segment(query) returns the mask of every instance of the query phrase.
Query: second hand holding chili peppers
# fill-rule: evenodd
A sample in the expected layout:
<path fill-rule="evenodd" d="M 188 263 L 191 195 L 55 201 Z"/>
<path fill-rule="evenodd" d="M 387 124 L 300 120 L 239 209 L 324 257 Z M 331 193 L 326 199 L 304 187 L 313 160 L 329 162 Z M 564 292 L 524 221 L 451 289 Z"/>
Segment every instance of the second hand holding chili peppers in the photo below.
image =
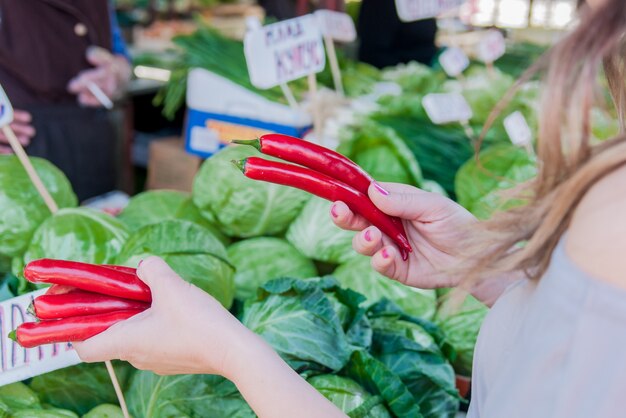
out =
<path fill-rule="evenodd" d="M 412 249 L 403 231 L 393 222 L 391 217 L 385 214 L 372 203 L 367 196 L 353 188 L 333 178 L 310 169 L 290 164 L 270 161 L 255 157 L 251 157 L 240 161 L 232 161 L 236 166 L 240 168 L 246 177 L 301 189 L 324 199 L 332 201 L 344 201 L 353 212 L 358 213 L 392 239 L 399 248 L 403 260 L 407 260 L 408 254 Z"/>

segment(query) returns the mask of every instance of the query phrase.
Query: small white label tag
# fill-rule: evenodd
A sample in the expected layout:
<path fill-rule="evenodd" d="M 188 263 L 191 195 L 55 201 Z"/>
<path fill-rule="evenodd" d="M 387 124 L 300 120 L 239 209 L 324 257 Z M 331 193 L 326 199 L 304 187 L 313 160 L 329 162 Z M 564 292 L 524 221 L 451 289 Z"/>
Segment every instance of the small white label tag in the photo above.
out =
<path fill-rule="evenodd" d="M 269 88 L 322 71 L 325 65 L 325 57 L 323 41 L 316 18 L 312 14 L 268 25 L 260 29 L 248 32 L 244 39 L 244 50 L 248 69 L 252 84 L 258 88 L 265 89 Z"/>
<path fill-rule="evenodd" d="M 478 56 L 480 60 L 486 63 L 492 63 L 504 55 L 506 51 L 506 43 L 503 34 L 498 30 L 490 30 L 480 42 L 478 45 Z"/>
<path fill-rule="evenodd" d="M 46 288 L 38 291 L 23 295 L 0 303 L 0 348 L 1 352 L 0 363 L 0 386 L 16 382 L 52 371 L 80 363 L 80 360 L 70 344 L 51 344 L 29 349 L 22 348 L 15 342 L 8 338 L 9 332 L 17 328 L 17 326 L 25 322 L 33 322 L 34 318 L 27 313 L 28 307 L 34 298 L 46 292 Z"/>
<path fill-rule="evenodd" d="M 460 75 L 470 64 L 468 56 L 460 48 L 452 47 L 447 49 L 439 56 L 439 61 L 442 67 L 447 74 L 452 77 L 456 77 Z"/>
<path fill-rule="evenodd" d="M 0 127 L 10 124 L 13 120 L 14 115 L 13 110 L 11 103 L 6 94 L 0 85 Z"/>
<path fill-rule="evenodd" d="M 532 139 L 532 132 L 524 116 L 520 111 L 516 111 L 505 118 L 503 122 L 506 131 L 512 143 L 518 146 L 525 146 L 531 143 Z"/>
<path fill-rule="evenodd" d="M 439 15 L 443 12 L 463 4 L 466 0 L 395 0 L 395 2 L 397 13 L 401 21 L 406 22 L 410 22 L 435 17 Z"/>
<path fill-rule="evenodd" d="M 323 10 L 317 10 L 314 14 L 318 21 L 318 23 L 323 35 L 329 37 L 334 40 L 340 42 L 351 42 L 356 39 L 357 35 L 354 22 L 348 14 L 336 11 L 321 9 Z"/>
<path fill-rule="evenodd" d="M 431 121 L 436 124 L 443 124 L 455 122 L 465 122 L 471 119 L 472 115 L 472 111 L 469 105 L 463 96 L 458 93 L 435 93 L 426 95 L 423 99 L 422 103 Z"/>
<path fill-rule="evenodd" d="M 219 136 L 217 132 L 211 129 L 201 126 L 196 126 L 191 129 L 189 146 L 192 150 L 205 153 L 215 153 L 219 151 L 221 144 Z"/>

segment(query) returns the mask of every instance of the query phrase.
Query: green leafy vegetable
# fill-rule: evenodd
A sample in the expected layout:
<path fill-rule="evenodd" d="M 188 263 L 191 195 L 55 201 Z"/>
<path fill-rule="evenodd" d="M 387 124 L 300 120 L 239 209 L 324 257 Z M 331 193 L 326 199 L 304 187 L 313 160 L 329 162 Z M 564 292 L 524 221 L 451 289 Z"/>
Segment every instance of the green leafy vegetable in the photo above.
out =
<path fill-rule="evenodd" d="M 43 223 L 36 231 L 24 256 L 24 263 L 37 259 L 47 258 L 71 260 L 97 264 L 106 264 L 113 263 L 128 236 L 125 226 L 118 220 L 104 213 L 85 208 L 73 208 L 71 209 L 62 209 Z"/>
<path fill-rule="evenodd" d="M 351 417 L 357 416 L 363 418 L 392 418 L 384 405 L 382 398 L 371 395 L 362 387 L 354 381 L 348 378 L 336 375 L 319 375 L 308 379 L 308 382 L 317 390 L 334 404 Z"/>
<path fill-rule="evenodd" d="M 105 403 L 117 403 L 117 398 L 105 366 L 101 363 L 95 364 L 81 364 L 37 376 L 31 382 L 30 387 L 40 395 L 42 401 L 55 407 L 74 411 L 80 414 L 84 414 L 98 405 Z M 115 362 L 116 374 L 123 389 L 124 388 L 132 369 L 125 363 Z"/>
<path fill-rule="evenodd" d="M 312 197 L 305 205 L 301 212 L 289 227 L 286 234 L 287 240 L 304 255 L 312 259 L 324 262 L 338 264 L 356 257 L 357 253 L 352 248 L 352 240 L 354 236 L 354 232 L 342 230 L 333 223 L 330 217 L 330 208 L 332 203 L 317 197 Z"/>
<path fill-rule="evenodd" d="M 496 211 L 509 209 L 525 203 L 518 199 L 506 199 L 502 196 L 503 192 L 531 179 L 536 175 L 536 161 L 523 149 L 510 145 L 498 145 L 487 149 L 480 153 L 478 159 L 479 163 L 474 159 L 469 160 L 457 173 L 456 182 L 456 190 L 458 202 L 480 219 L 487 219 Z"/>
<path fill-rule="evenodd" d="M 432 318 L 435 314 L 437 297 L 435 290 L 425 290 L 407 286 L 383 276 L 372 268 L 368 257 L 360 256 L 337 268 L 333 274 L 342 286 L 349 288 L 367 297 L 367 306 L 371 305 L 382 299 L 389 299 L 398 305 L 408 314 L 428 319 Z"/>
<path fill-rule="evenodd" d="M 23 383 L 18 382 L 0 387 L 0 402 L 1 402 L 10 409 L 14 410 L 27 409 L 34 409 L 41 408 L 39 397 L 34 391 Z"/>
<path fill-rule="evenodd" d="M 316 276 L 317 272 L 314 263 L 304 256 L 290 244 L 282 239 L 276 238 L 260 237 L 240 241 L 228 247 L 228 256 L 236 268 L 235 281 L 237 299 L 247 299 L 255 295 L 257 288 L 264 284 L 269 280 L 281 277 L 308 278 Z"/>
<path fill-rule="evenodd" d="M 234 296 L 234 267 L 230 264 L 225 247 L 209 230 L 195 223 L 179 220 L 169 220 L 144 227 L 132 234 L 118 256 L 117 263 L 136 267 L 139 261 L 152 255 L 160 256 L 185 280 L 197 286 L 214 297 L 227 308 L 231 306 Z"/>
<path fill-rule="evenodd" d="M 192 375 L 160 376 L 148 371 L 138 371 L 133 375 L 128 389 L 125 393 L 130 413 L 135 417 L 166 418 L 191 418 L 200 417 L 223 418 L 254 418 L 254 414 L 231 382 L 221 377 L 212 375 Z"/>
<path fill-rule="evenodd" d="M 19 410 L 11 415 L 12 418 L 79 418 L 79 416 L 71 411 L 58 409 L 22 409 L 24 410 Z"/>
<path fill-rule="evenodd" d="M 357 307 L 362 302 L 362 297 L 356 293 L 338 288 L 336 280 L 329 278 L 300 280 L 285 278 L 271 281 L 260 289 L 256 300 L 249 300 L 245 306 L 242 319 L 243 324 L 266 340 L 296 371 L 337 371 L 343 368 L 356 346 L 367 347 L 370 341 L 369 325 L 363 311 Z"/>
<path fill-rule="evenodd" d="M 375 179 L 384 182 L 396 182 L 419 186 L 422 180 L 422 174 L 418 162 L 402 140 L 392 129 L 367 120 L 351 128 L 348 132 L 349 136 L 340 146 L 338 150 L 359 165 Z"/>
<path fill-rule="evenodd" d="M 200 212 L 193 203 L 190 196 L 182 192 L 170 190 L 154 190 L 141 193 L 132 198 L 127 206 L 118 217 L 123 221 L 131 232 L 135 232 L 145 226 L 158 223 L 167 220 L 175 220 L 173 219 L 185 220 L 196 223 L 210 230 L 224 245 L 228 245 L 228 240 L 218 229 L 202 216 Z"/>
<path fill-rule="evenodd" d="M 81 417 L 83 418 L 124 418 L 123 412 L 119 406 L 110 404 L 103 404 L 96 407 L 90 411 L 86 414 Z"/>
<path fill-rule="evenodd" d="M 289 224 L 297 215 L 309 197 L 307 193 L 299 190 L 274 184 L 247 179 L 230 161 L 260 154 L 250 146 L 231 146 L 224 149 L 206 161 L 202 166 L 194 181 L 193 194 L 193 201 L 207 219 L 214 220 L 221 230 L 230 236 L 249 237 L 278 234 L 286 230 Z"/>
<path fill-rule="evenodd" d="M 29 178 L 16 156 L 1 155 L 0 160 L 0 237 L 0 254 L 5 256 L 14 257 L 21 256 L 25 250 L 35 230 L 51 213 Z M 60 208 L 77 206 L 77 200 L 69 182 L 62 172 L 49 162 L 43 159 L 32 157 L 31 161 L 36 170 L 50 194 Z"/>
<path fill-rule="evenodd" d="M 467 376 L 471 376 L 472 366 L 474 353 L 474 349 L 481 325 L 485 317 L 488 312 L 488 308 L 470 295 L 467 295 L 461 306 L 457 308 L 451 300 L 444 297 L 442 303 L 439 307 L 436 314 L 435 321 L 445 334 L 449 342 L 455 349 L 457 357 L 453 364 L 458 374 Z M 443 296 L 447 293 L 442 290 L 439 294 Z"/>

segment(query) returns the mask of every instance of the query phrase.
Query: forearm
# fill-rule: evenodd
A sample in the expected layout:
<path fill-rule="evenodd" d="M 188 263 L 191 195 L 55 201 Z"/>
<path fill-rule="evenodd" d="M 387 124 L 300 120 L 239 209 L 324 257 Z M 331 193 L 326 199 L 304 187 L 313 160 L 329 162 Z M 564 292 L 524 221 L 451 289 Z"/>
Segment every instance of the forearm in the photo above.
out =
<path fill-rule="evenodd" d="M 259 337 L 250 332 L 242 343 L 236 358 L 229 360 L 232 364 L 227 377 L 234 382 L 245 399 L 257 415 L 262 418 L 316 418 L 320 417 L 335 418 L 347 416 L 311 386 L 288 365 L 280 357 L 274 350 Z"/>

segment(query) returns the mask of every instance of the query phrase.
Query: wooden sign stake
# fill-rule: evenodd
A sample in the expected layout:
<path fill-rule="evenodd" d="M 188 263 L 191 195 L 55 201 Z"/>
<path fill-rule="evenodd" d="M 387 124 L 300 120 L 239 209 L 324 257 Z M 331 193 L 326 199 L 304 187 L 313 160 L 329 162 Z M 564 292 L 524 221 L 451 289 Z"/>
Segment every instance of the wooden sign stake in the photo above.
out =
<path fill-rule="evenodd" d="M 320 134 L 321 126 L 321 119 L 320 108 L 318 102 L 317 87 L 317 83 L 316 74 L 313 73 L 308 75 L 309 93 L 309 98 L 311 105 L 311 109 L 313 116 L 313 130 L 316 141 L 317 141 L 321 144 L 323 141 Z"/>
<path fill-rule="evenodd" d="M 294 96 L 292 91 L 286 83 L 282 83 L 281 82 L 280 87 L 289 105 L 292 109 L 297 110 L 299 106 L 297 101 Z"/>
<path fill-rule="evenodd" d="M 345 96 L 345 92 L 343 86 L 340 68 L 333 40 L 328 36 L 323 37 L 328 56 L 335 89 L 341 96 Z"/>

